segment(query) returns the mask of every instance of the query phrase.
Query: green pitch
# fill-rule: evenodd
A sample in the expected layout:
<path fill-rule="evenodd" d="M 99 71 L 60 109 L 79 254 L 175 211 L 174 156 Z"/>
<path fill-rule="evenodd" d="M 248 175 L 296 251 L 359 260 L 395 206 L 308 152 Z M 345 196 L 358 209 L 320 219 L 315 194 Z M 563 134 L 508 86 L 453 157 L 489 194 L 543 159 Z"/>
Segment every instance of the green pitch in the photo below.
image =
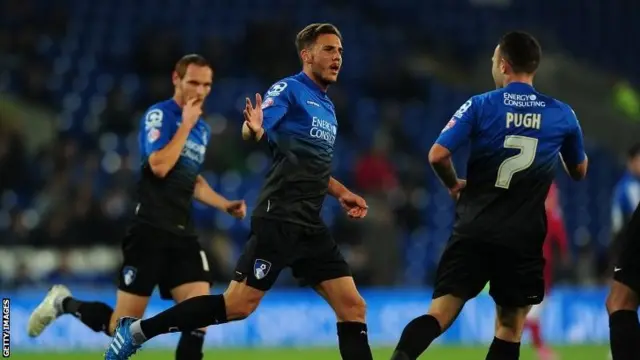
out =
<path fill-rule="evenodd" d="M 340 360 L 340 356 L 336 349 L 245 349 L 241 350 L 216 350 L 208 351 L 205 355 L 206 360 L 250 360 L 261 359 L 294 360 Z M 485 359 L 487 347 L 441 347 L 437 346 L 428 350 L 420 359 L 433 359 L 464 360 Z M 608 360 L 608 348 L 604 346 L 581 346 L 577 347 L 556 347 L 560 360 L 586 359 L 593 360 Z M 20 360 L 80 360 L 103 359 L 102 354 L 98 353 L 25 353 L 13 352 L 11 357 Z M 165 351 L 154 351 L 148 350 L 135 355 L 131 360 L 173 360 L 173 353 Z M 379 360 L 388 360 L 391 355 L 392 349 L 379 349 L 374 351 L 374 359 Z M 524 345 L 520 360 L 537 360 L 535 354 L 528 347 Z"/>

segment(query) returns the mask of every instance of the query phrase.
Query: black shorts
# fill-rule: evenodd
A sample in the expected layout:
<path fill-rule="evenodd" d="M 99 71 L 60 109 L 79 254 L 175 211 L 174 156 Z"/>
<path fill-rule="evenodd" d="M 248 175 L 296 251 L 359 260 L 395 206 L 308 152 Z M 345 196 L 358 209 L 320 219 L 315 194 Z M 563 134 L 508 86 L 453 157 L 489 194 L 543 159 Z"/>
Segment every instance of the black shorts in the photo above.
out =
<path fill-rule="evenodd" d="M 489 281 L 490 287 L 490 293 L 497 305 L 505 307 L 523 307 L 541 303 L 544 297 L 545 289 L 543 275 L 545 261 L 541 250 L 533 252 L 520 251 L 505 246 L 471 238 L 463 238 L 453 235 L 450 240 L 439 262 L 433 296 L 434 300 L 445 295 L 452 295 L 467 300 L 477 296 Z"/>
<path fill-rule="evenodd" d="M 640 294 L 640 205 L 635 211 L 625 229 L 620 240 L 620 249 L 616 261 L 614 261 L 614 280 L 624 284 L 628 286 L 638 294 Z"/>
<path fill-rule="evenodd" d="M 118 288 L 125 292 L 141 296 L 150 296 L 157 284 L 162 299 L 172 299 L 171 290 L 178 286 L 189 283 L 204 281 L 212 284 L 211 275 L 207 257 L 197 240 L 197 236 L 181 236 L 143 224 L 135 224 L 129 228 L 122 245 L 123 257 L 123 263 L 118 276 Z"/>
<path fill-rule="evenodd" d="M 261 291 L 268 291 L 276 281 L 280 272 L 286 267 L 291 267 L 294 276 L 304 285 L 314 286 L 324 281 L 352 275 L 349 267 L 332 237 L 327 227 L 313 228 L 282 221 L 254 217 L 251 221 L 251 233 L 237 264 L 235 280 L 240 282 L 246 279 L 246 284 Z"/>

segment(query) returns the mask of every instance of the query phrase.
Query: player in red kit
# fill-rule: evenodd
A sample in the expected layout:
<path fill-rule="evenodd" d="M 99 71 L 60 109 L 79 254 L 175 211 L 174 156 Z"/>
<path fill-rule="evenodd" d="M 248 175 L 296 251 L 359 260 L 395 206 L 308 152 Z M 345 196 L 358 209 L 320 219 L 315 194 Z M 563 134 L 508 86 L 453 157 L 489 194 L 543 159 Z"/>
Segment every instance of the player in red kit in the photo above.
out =
<path fill-rule="evenodd" d="M 557 246 L 562 257 L 566 259 L 568 255 L 567 236 L 560 208 L 557 185 L 553 183 L 550 188 L 545 204 L 547 219 L 547 235 L 543 247 L 543 255 L 546 261 L 544 270 L 545 294 L 548 295 L 553 281 L 553 275 L 554 247 Z M 525 325 L 530 331 L 532 338 L 532 344 L 536 350 L 540 360 L 552 360 L 557 358 L 553 351 L 545 345 L 541 332 L 540 321 L 539 317 L 544 303 L 533 307 L 529 313 Z"/>

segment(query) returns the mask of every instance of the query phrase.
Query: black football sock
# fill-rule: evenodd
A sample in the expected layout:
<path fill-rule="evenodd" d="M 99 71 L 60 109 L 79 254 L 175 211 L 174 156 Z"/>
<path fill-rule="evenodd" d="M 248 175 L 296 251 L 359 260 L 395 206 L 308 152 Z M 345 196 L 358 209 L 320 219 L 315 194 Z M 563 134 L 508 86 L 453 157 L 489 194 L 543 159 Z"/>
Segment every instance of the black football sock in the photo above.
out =
<path fill-rule="evenodd" d="M 486 360 L 518 360 L 520 353 L 520 342 L 515 343 L 495 338 L 490 346 L 489 351 L 487 355 Z"/>
<path fill-rule="evenodd" d="M 95 332 L 103 332 L 108 335 L 111 336 L 109 332 L 109 326 L 113 312 L 113 309 L 108 305 L 101 302 L 87 302 L 75 299 L 71 297 L 68 297 L 60 300 L 56 306 L 61 314 L 71 314 Z"/>
<path fill-rule="evenodd" d="M 372 355 L 368 341 L 367 325 L 365 323 L 355 322 L 339 322 L 337 325 L 337 332 L 338 336 L 340 353 L 343 360 L 373 360 Z"/>
<path fill-rule="evenodd" d="M 621 310 L 613 312 L 609 317 L 610 335 L 610 343 L 612 356 L 613 360 L 626 360 L 637 359 L 640 352 L 640 324 L 638 320 L 638 315 L 636 311 L 628 310 Z"/>
<path fill-rule="evenodd" d="M 227 322 L 225 301 L 223 295 L 205 295 L 191 298 L 168 309 L 146 320 L 138 320 L 131 325 L 131 332 L 134 338 L 135 343 L 140 344 L 147 340 L 164 333 L 191 331 L 213 325 L 225 323 Z"/>
<path fill-rule="evenodd" d="M 430 315 L 422 315 L 409 323 L 404 329 L 399 342 L 391 359 L 394 360 L 416 360 L 443 331 L 437 319 Z"/>
<path fill-rule="evenodd" d="M 206 333 L 201 330 L 195 330 L 188 332 L 182 332 L 176 351 L 176 360 L 203 360 L 203 348 L 205 335 Z"/>

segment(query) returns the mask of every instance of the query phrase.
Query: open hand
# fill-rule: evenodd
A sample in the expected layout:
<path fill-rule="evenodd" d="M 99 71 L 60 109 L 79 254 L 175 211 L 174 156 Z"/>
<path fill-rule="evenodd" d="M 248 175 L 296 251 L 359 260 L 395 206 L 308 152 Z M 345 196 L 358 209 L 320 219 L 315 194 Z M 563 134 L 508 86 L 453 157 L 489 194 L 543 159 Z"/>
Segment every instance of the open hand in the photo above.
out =
<path fill-rule="evenodd" d="M 247 96 L 246 100 L 246 104 L 245 108 L 243 112 L 245 123 L 254 134 L 259 132 L 262 128 L 263 120 L 262 99 L 260 94 L 256 93 L 255 107 Z"/>

